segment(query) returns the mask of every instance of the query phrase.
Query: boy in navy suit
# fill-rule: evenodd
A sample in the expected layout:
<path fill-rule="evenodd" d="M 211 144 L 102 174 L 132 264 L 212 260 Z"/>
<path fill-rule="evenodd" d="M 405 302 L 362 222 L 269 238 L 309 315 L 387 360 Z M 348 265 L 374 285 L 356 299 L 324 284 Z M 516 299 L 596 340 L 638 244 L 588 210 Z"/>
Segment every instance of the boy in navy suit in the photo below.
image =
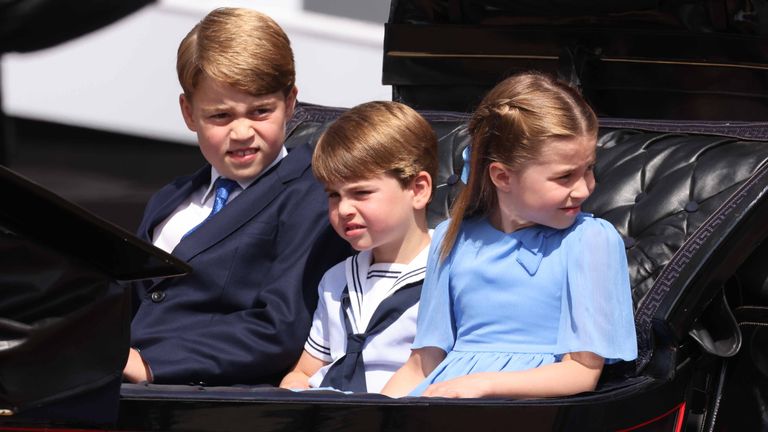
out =
<path fill-rule="evenodd" d="M 189 263 L 194 271 L 180 278 L 136 284 L 137 308 L 132 324 L 132 345 L 124 372 L 126 381 L 176 384 L 225 385 L 275 383 L 298 358 L 310 325 L 317 294 L 302 287 L 314 285 L 329 265 L 345 256 L 348 249 L 334 236 L 323 236 L 327 230 L 325 193 L 312 174 L 310 166 L 312 150 L 309 144 L 296 147 L 288 154 L 284 146 L 286 124 L 293 114 L 297 93 L 292 49 L 285 33 L 271 18 L 250 9 L 224 8 L 213 10 L 183 39 L 178 49 L 177 72 L 183 91 L 179 100 L 184 120 L 189 129 L 196 133 L 200 150 L 209 164 L 190 176 L 178 179 L 157 192 L 149 201 L 138 235 Z M 322 264 L 311 259 L 313 248 L 321 251 Z M 316 244 L 325 237 L 327 244 Z"/>

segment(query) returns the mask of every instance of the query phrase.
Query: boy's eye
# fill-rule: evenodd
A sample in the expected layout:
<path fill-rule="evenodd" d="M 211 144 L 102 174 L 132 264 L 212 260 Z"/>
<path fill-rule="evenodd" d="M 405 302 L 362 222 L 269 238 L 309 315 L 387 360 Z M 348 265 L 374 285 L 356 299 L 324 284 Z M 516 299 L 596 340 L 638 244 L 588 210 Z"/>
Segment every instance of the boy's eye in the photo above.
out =
<path fill-rule="evenodd" d="M 265 107 L 261 107 L 257 108 L 252 111 L 252 115 L 258 117 L 264 116 L 269 114 L 273 111 L 271 108 Z"/>
<path fill-rule="evenodd" d="M 339 193 L 335 192 L 329 192 L 327 193 L 328 199 L 338 199 L 339 197 Z"/>
<path fill-rule="evenodd" d="M 229 114 L 221 112 L 223 113 L 216 113 L 209 115 L 209 118 L 213 120 L 222 120 L 227 118 Z"/>
<path fill-rule="evenodd" d="M 359 191 L 355 191 L 355 195 L 359 197 L 365 197 L 374 192 L 370 190 L 357 190 Z"/>

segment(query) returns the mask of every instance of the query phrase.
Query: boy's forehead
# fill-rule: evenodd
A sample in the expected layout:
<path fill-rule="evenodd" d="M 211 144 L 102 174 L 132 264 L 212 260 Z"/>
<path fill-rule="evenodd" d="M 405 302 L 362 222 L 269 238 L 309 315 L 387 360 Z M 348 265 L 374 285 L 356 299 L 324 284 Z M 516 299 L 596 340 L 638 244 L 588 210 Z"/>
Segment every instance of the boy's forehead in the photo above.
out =
<path fill-rule="evenodd" d="M 326 190 L 339 190 L 357 187 L 388 180 L 389 179 L 397 181 L 396 177 L 387 173 L 379 173 L 371 175 L 367 173 L 363 176 L 350 179 L 342 179 L 324 183 Z"/>
<path fill-rule="evenodd" d="M 198 83 L 191 96 L 192 101 L 197 101 L 203 103 L 214 103 L 223 102 L 227 100 L 246 100 L 251 103 L 264 103 L 286 101 L 288 97 L 283 91 L 277 91 L 270 93 L 265 93 L 253 94 L 252 92 L 241 89 L 225 82 L 206 77 Z"/>
<path fill-rule="evenodd" d="M 192 89 L 192 97 L 202 92 L 231 93 L 239 93 L 253 98 L 264 99 L 276 99 L 286 100 L 290 96 L 290 92 L 286 92 L 281 89 L 273 91 L 262 89 L 255 89 L 245 88 L 237 84 L 217 79 L 203 73 L 197 81 Z"/>

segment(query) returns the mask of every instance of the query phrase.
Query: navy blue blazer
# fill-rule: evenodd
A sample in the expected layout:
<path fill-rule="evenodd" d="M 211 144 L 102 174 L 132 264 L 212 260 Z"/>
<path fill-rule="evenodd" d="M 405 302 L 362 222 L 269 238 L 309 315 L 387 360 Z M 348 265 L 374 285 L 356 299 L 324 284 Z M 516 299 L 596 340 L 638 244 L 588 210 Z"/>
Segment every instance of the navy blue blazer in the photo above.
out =
<path fill-rule="evenodd" d="M 350 247 L 334 233 L 327 220 L 327 199 L 322 187 L 312 175 L 310 165 L 312 149 L 308 143 L 294 149 L 278 164 L 251 185 L 213 217 L 181 241 L 171 253 L 192 265 L 193 271 L 186 276 L 158 281 L 136 282 L 134 287 L 138 303 L 131 327 L 133 347 L 138 348 L 151 369 L 156 383 L 221 385 L 244 384 L 276 384 L 299 357 L 308 333 L 317 300 L 317 284 L 326 270 L 349 255 Z M 139 231 L 140 238 L 151 241 L 153 229 L 166 218 L 194 191 L 210 181 L 210 166 L 205 166 L 192 176 L 178 179 L 157 192 L 149 201 Z"/>

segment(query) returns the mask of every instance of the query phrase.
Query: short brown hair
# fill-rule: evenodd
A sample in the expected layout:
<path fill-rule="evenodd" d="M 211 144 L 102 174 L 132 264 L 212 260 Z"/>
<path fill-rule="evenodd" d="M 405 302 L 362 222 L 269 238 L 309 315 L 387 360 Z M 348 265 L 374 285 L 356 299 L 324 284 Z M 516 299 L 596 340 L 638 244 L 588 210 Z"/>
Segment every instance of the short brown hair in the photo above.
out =
<path fill-rule="evenodd" d="M 189 98 L 193 97 L 194 92 L 203 74 L 219 82 L 224 83 L 254 96 L 260 96 L 282 90 L 286 96 L 295 86 L 295 70 L 293 54 L 288 37 L 279 25 L 268 16 L 254 10 L 242 8 L 219 8 L 212 11 L 199 22 L 187 35 L 180 44 L 177 55 L 177 74 L 185 95 Z"/>
<path fill-rule="evenodd" d="M 532 71 L 514 75 L 498 83 L 484 98 L 470 119 L 468 129 L 472 138 L 471 145 L 470 173 L 467 186 L 460 193 L 451 209 L 451 221 L 441 248 L 441 257 L 445 258 L 450 253 L 463 220 L 476 215 L 487 215 L 498 205 L 496 191 L 489 174 L 489 167 L 492 162 L 499 162 L 513 169 L 520 169 L 528 162 L 540 156 L 543 149 L 551 140 L 581 137 L 596 137 L 598 129 L 598 120 L 592 109 L 577 90 L 549 75 Z"/>
<path fill-rule="evenodd" d="M 345 112 L 323 133 L 316 146 L 312 162 L 314 175 L 322 182 L 327 184 L 366 179 L 383 174 L 392 175 L 404 188 L 421 170 L 426 172 L 435 179 L 437 168 L 437 139 L 435 133 L 427 121 L 413 109 L 401 103 L 385 101 L 375 101 L 359 105 Z"/>

